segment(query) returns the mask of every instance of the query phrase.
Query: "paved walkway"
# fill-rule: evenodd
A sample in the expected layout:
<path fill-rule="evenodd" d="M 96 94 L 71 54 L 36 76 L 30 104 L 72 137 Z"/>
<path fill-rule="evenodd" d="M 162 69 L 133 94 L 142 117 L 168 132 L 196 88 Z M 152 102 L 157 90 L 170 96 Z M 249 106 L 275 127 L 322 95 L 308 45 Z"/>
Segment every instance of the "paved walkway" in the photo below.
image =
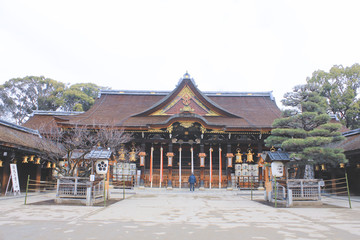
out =
<path fill-rule="evenodd" d="M 28 199 L 29 205 L 24 206 L 24 197 L 16 198 L 0 197 L 0 239 L 54 239 L 155 239 L 296 239 L 360 239 L 360 202 L 356 201 L 352 202 L 352 209 L 348 209 L 348 201 L 340 199 L 325 198 L 323 203 L 330 204 L 316 208 L 275 208 L 262 204 L 263 195 L 260 191 L 253 196 L 257 201 L 251 201 L 249 192 L 240 191 L 211 190 L 190 192 L 184 189 L 171 191 L 146 189 L 136 191 L 136 193 L 126 194 L 126 199 L 115 203 L 105 208 L 101 207 L 72 206 L 62 205 L 31 205 L 34 203 L 52 199 L 55 194 L 47 194 L 33 195 Z M 122 197 L 122 193 L 119 193 L 113 197 Z"/>

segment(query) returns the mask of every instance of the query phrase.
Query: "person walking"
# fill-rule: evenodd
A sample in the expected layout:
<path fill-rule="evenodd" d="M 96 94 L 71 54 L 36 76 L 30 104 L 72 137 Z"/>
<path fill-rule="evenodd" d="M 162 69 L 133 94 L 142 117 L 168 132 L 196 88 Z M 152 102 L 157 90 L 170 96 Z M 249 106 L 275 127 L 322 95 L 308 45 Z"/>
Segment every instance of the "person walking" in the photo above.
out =
<path fill-rule="evenodd" d="M 189 177 L 188 181 L 190 185 L 190 191 L 194 191 L 194 186 L 196 183 L 196 178 L 194 174 L 192 173 Z"/>

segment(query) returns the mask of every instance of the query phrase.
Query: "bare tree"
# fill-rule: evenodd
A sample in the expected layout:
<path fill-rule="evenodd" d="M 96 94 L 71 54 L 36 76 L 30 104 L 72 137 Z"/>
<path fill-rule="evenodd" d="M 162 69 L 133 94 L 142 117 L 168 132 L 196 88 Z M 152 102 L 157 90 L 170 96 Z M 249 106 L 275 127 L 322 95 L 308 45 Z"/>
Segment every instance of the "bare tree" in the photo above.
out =
<path fill-rule="evenodd" d="M 116 128 L 112 125 L 93 126 L 89 127 L 75 126 L 66 130 L 55 127 L 41 130 L 43 138 L 39 142 L 39 144 L 43 150 L 42 157 L 56 164 L 56 168 L 57 172 L 64 176 L 74 176 L 76 173 L 76 169 L 81 165 L 85 170 L 85 172 L 89 173 L 92 166 L 91 160 L 85 158 L 85 156 L 97 147 L 102 147 L 115 152 L 120 148 L 120 145 L 131 141 L 132 137 L 131 134 L 125 133 L 122 129 Z M 59 164 L 65 158 L 65 164 Z"/>

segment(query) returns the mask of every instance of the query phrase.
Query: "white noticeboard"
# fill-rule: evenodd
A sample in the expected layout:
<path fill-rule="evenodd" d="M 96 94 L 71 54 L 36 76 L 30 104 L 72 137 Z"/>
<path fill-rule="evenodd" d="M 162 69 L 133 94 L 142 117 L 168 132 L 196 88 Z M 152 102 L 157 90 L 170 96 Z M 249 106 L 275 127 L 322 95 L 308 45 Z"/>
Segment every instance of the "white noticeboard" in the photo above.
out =
<path fill-rule="evenodd" d="M 285 165 L 281 162 L 277 161 L 273 162 L 271 164 L 272 175 L 276 177 L 282 177 L 284 174 L 284 170 L 283 172 L 284 166 Z"/>
<path fill-rule="evenodd" d="M 12 184 L 12 188 L 14 195 L 15 195 L 19 194 L 20 196 L 20 188 L 18 175 L 17 166 L 16 164 L 10 164 L 11 176 Z"/>

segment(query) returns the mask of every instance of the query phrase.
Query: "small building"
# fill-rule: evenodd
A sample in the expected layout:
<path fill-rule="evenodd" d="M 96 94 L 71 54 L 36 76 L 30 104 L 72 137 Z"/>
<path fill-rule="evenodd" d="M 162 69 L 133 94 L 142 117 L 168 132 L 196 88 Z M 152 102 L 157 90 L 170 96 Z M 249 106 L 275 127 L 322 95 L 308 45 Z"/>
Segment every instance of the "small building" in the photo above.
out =
<path fill-rule="evenodd" d="M 350 192 L 356 194 L 360 194 L 360 137 L 360 129 L 355 129 L 343 133 L 345 140 L 336 146 L 339 148 L 342 148 L 348 160 L 348 164 L 346 164 L 345 168 L 348 175 Z M 333 175 L 337 174 L 339 178 L 344 176 L 344 170 L 338 167 L 339 168 L 333 169 L 331 171 Z"/>
<path fill-rule="evenodd" d="M 39 181 L 42 180 L 50 180 L 52 177 L 52 165 L 49 166 L 48 162 L 40 158 L 42 149 L 40 149 L 39 141 L 42 141 L 39 131 L 17 125 L 6 121 L 0 120 L 0 176 L 1 194 L 5 193 L 10 174 L 10 164 L 16 164 L 19 177 L 20 189 L 25 190 L 28 175 L 30 175 L 30 179 Z"/>

